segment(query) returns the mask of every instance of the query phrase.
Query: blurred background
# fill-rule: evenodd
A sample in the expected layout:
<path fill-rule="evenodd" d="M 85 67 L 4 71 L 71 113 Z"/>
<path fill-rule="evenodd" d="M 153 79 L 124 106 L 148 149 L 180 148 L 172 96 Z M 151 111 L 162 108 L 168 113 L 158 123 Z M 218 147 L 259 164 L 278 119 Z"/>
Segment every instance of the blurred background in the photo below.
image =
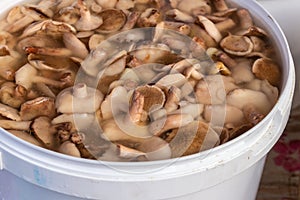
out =
<path fill-rule="evenodd" d="M 294 60 L 296 72 L 296 83 L 295 92 L 292 110 L 288 125 L 279 141 L 268 155 L 259 190 L 257 197 L 257 200 L 300 200 L 300 80 L 299 82 L 300 76 L 300 0 L 258 0 L 259 3 L 270 12 L 271 16 L 278 22 L 286 36 L 292 52 Z"/>

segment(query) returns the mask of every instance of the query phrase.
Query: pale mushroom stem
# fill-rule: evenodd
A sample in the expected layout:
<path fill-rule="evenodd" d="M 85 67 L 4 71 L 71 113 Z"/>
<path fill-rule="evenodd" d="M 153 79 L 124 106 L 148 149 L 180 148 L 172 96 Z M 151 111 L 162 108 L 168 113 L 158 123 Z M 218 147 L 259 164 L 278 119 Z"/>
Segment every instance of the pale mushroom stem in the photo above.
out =
<path fill-rule="evenodd" d="M 64 83 L 64 82 L 54 80 L 39 76 L 35 76 L 37 77 L 34 77 L 33 82 L 37 83 L 41 83 L 40 82 L 45 84 L 47 85 L 51 85 L 55 87 L 63 87 Z"/>
<path fill-rule="evenodd" d="M 86 84 L 81 83 L 76 85 L 73 87 L 73 94 L 75 97 L 82 98 L 86 97 L 88 95 L 87 91 L 87 87 Z"/>

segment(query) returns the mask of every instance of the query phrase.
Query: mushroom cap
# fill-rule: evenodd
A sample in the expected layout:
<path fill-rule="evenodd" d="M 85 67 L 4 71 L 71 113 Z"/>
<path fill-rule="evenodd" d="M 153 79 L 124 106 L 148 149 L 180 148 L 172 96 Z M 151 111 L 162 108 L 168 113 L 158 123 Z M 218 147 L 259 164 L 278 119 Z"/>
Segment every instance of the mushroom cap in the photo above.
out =
<path fill-rule="evenodd" d="M 56 149 L 58 146 L 59 141 L 55 134 L 56 133 L 56 129 L 52 126 L 51 125 L 51 119 L 45 116 L 40 117 L 36 118 L 32 124 L 33 133 L 38 139 L 40 141 L 46 146 L 51 149 Z"/>
<path fill-rule="evenodd" d="M 21 121 L 21 118 L 19 114 L 17 109 L 11 107 L 3 104 L 1 102 L 0 105 L 0 115 L 12 120 L 17 121 Z"/>
<path fill-rule="evenodd" d="M 100 33 L 111 33 L 115 32 L 119 30 L 123 27 L 126 22 L 126 17 L 125 13 L 121 10 L 117 9 L 106 9 L 104 10 L 98 14 L 103 20 L 103 23 L 96 31 Z"/>
<path fill-rule="evenodd" d="M 258 59 L 253 63 L 252 70 L 256 77 L 260 79 L 269 81 L 269 83 L 275 86 L 278 86 L 280 82 L 281 73 L 279 68 L 277 64 L 271 60 L 266 58 L 262 58 Z"/>
<path fill-rule="evenodd" d="M 158 110 L 156 109 L 160 109 L 164 104 L 166 98 L 164 93 L 159 87 L 155 86 L 152 86 L 146 85 L 144 86 L 140 86 L 135 89 L 135 91 L 139 92 L 144 98 L 144 102 L 143 111 L 144 109 L 147 113 L 148 112 L 153 109 Z"/>
<path fill-rule="evenodd" d="M 37 117 L 43 116 L 47 116 L 51 118 L 53 118 L 56 114 L 54 99 L 49 97 L 38 97 L 38 98 L 28 101 L 22 104 L 20 110 L 20 115 L 22 120 L 31 120 Z"/>
<path fill-rule="evenodd" d="M 245 36 L 230 35 L 226 37 L 221 40 L 220 45 L 222 47 L 224 51 L 230 54 L 238 56 L 244 56 L 251 53 L 253 50 L 254 45 L 253 44 L 250 38 L 249 38 Z"/>
<path fill-rule="evenodd" d="M 57 112 L 70 114 L 71 113 L 94 113 L 99 107 L 103 99 L 103 95 L 99 90 L 89 87 L 88 88 L 85 84 L 79 83 L 78 84 L 72 87 L 66 88 L 65 90 L 61 91 L 59 95 L 57 96 L 55 106 L 56 104 Z"/>
<path fill-rule="evenodd" d="M 178 129 L 174 129 L 166 140 L 169 144 L 171 148 L 172 152 L 172 157 L 177 157 L 189 155 L 212 148 L 220 143 L 218 134 L 210 127 L 205 123 L 201 121 L 195 121 L 185 126 Z"/>
<path fill-rule="evenodd" d="M 27 89 L 30 89 L 33 83 L 32 77 L 36 76 L 38 72 L 37 69 L 36 69 L 29 64 L 26 64 L 18 70 L 15 74 L 15 80 L 16 84 L 21 85 Z"/>
<path fill-rule="evenodd" d="M 264 93 L 260 91 L 256 91 L 248 89 L 242 89 L 238 88 L 230 92 L 227 96 L 226 100 L 227 104 L 234 106 L 242 110 L 248 105 L 252 105 L 256 107 L 257 110 L 261 113 L 265 115 L 271 110 L 273 106 L 270 102 L 268 98 Z"/>

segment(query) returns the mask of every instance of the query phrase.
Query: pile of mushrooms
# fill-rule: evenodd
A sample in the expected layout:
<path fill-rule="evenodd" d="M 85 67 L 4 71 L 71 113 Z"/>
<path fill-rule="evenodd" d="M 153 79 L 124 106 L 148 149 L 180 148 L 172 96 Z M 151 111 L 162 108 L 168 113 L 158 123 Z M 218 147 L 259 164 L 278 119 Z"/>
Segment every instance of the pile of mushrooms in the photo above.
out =
<path fill-rule="evenodd" d="M 12 8 L 0 23 L 0 126 L 16 136 L 38 146 L 69 155 L 83 158 L 114 161 L 143 161 L 169 159 L 194 154 L 220 145 L 239 136 L 260 122 L 270 111 L 278 99 L 281 76 L 280 67 L 275 48 L 267 31 L 255 25 L 249 11 L 243 8 L 232 8 L 223 0 L 57 0 L 42 0 L 35 4 L 25 3 Z"/>

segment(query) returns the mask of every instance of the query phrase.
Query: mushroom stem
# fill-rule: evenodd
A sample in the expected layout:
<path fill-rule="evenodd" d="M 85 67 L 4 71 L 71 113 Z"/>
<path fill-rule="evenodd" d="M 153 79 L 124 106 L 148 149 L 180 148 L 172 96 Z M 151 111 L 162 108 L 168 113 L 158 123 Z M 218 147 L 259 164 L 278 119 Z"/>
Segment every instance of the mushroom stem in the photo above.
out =
<path fill-rule="evenodd" d="M 252 26 L 253 26 L 253 21 L 251 16 L 249 12 L 247 12 L 249 11 L 245 9 L 241 9 L 237 11 L 237 15 L 239 19 L 241 29 L 247 29 Z"/>
<path fill-rule="evenodd" d="M 88 95 L 87 91 L 87 87 L 86 84 L 82 83 L 78 84 L 76 84 L 73 88 L 73 94 L 75 97 L 82 98 L 86 97 Z"/>
<path fill-rule="evenodd" d="M 77 6 L 78 6 L 80 11 L 81 17 L 75 24 L 75 28 L 76 26 L 77 30 L 84 31 L 88 31 L 96 29 L 100 26 L 103 22 L 102 18 L 94 16 L 91 13 L 87 7 L 83 0 L 78 0 L 77 2 Z"/>
<path fill-rule="evenodd" d="M 203 16 L 198 16 L 198 18 L 199 22 L 203 25 L 205 29 L 208 33 L 216 42 L 220 42 L 222 38 L 222 36 L 220 32 L 217 28 L 215 24 L 207 18 Z"/>

